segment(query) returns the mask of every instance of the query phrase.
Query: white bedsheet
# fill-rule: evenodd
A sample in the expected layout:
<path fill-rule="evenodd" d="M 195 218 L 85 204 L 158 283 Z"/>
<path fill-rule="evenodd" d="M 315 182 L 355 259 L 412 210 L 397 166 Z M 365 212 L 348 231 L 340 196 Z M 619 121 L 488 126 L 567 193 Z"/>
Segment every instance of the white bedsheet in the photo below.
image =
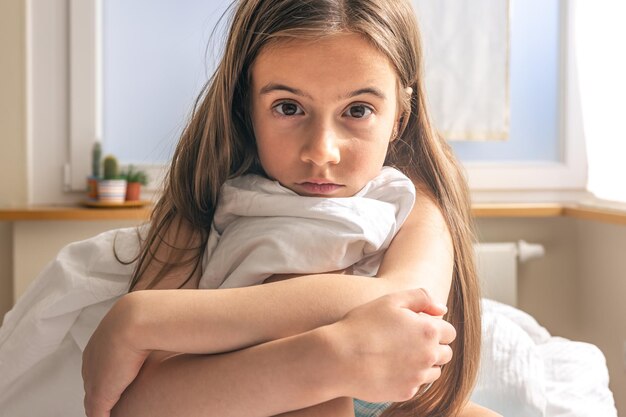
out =
<path fill-rule="evenodd" d="M 604 355 L 596 346 L 587 343 L 572 341 L 559 337 L 553 337 L 531 316 L 518 309 L 493 301 L 484 299 L 482 304 L 483 310 L 483 340 L 479 378 L 472 397 L 473 401 L 497 411 L 506 417 L 617 417 L 613 396 L 608 387 L 609 378 Z"/>

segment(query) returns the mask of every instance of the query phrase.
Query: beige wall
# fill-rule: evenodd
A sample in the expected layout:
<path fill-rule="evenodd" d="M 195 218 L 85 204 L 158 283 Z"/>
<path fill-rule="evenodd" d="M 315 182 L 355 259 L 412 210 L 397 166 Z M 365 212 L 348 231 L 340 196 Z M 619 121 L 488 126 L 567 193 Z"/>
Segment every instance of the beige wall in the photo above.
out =
<path fill-rule="evenodd" d="M 520 264 L 518 288 L 519 294 L 519 307 L 531 314 L 554 335 L 596 344 L 605 355 L 609 369 L 610 383 L 620 415 L 626 416 L 626 225 L 618 225 L 568 218 L 553 219 L 479 219 L 478 235 L 482 241 L 502 241 L 524 239 L 530 242 L 544 244 L 547 256 Z"/>
<path fill-rule="evenodd" d="M 13 267 L 14 285 L 13 292 L 15 301 L 24 293 L 30 283 L 39 273 L 47 263 L 51 261 L 62 248 L 69 243 L 86 239 L 112 229 L 136 226 L 141 222 L 128 220 L 129 221 L 34 221 L 16 222 L 13 227 L 13 239 L 14 263 Z"/>
<path fill-rule="evenodd" d="M 4 313 L 11 308 L 13 299 L 12 296 L 13 292 L 12 277 L 12 226 L 10 223 L 0 222 L 0 318 L 4 316 Z"/>
<path fill-rule="evenodd" d="M 24 0 L 2 0 L 0 6 L 0 149 L 0 206 L 18 206 L 27 203 L 26 134 L 26 69 L 25 5 Z M 11 234 L 12 224 L 0 222 L 0 313 L 5 311 L 11 306 L 12 249 Z"/>
<path fill-rule="evenodd" d="M 575 224 L 578 234 L 579 255 L 577 264 L 580 269 L 579 276 L 585 278 L 580 280 L 580 317 L 582 329 L 581 339 L 596 344 L 605 354 L 610 372 L 611 384 L 621 416 L 626 416 L 626 225 L 620 226 L 576 220 Z"/>
<path fill-rule="evenodd" d="M 546 256 L 519 264 L 518 275 L 518 307 L 530 313 L 553 334 L 575 339 L 580 335 L 580 330 L 577 304 L 579 299 L 578 288 L 578 275 L 576 263 L 578 248 L 576 244 L 576 230 L 573 226 L 573 220 L 568 218 L 523 218 L 511 219 L 494 218 L 477 220 L 477 237 L 480 241 L 491 242 L 526 240 L 531 243 L 541 243 L 545 248 Z"/>

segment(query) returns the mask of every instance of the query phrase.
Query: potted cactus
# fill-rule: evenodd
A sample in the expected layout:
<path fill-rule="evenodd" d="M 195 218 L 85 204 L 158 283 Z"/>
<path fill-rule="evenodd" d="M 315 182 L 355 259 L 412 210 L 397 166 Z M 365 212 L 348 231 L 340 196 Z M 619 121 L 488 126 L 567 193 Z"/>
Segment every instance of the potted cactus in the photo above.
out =
<path fill-rule="evenodd" d="M 109 155 L 104 158 L 103 165 L 103 179 L 98 182 L 98 199 L 100 202 L 113 203 L 124 203 L 126 194 L 127 181 L 120 176 L 117 159 L 113 155 Z"/>
<path fill-rule="evenodd" d="M 125 178 L 127 182 L 126 197 L 125 196 L 126 201 L 139 201 L 141 193 L 141 185 L 147 185 L 148 177 L 145 171 L 138 170 L 131 164 L 126 171 L 121 174 L 122 178 Z"/>

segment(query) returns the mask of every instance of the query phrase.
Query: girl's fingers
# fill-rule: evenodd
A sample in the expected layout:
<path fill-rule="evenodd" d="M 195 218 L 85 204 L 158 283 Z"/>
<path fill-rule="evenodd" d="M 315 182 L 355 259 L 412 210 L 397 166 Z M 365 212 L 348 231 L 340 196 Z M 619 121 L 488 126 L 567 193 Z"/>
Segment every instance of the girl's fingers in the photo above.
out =
<path fill-rule="evenodd" d="M 417 313 L 422 312 L 434 316 L 442 316 L 447 313 L 447 306 L 434 302 L 425 289 L 421 288 L 403 291 L 394 294 L 392 295 L 398 297 L 399 306 L 402 307 L 407 308 Z"/>
<path fill-rule="evenodd" d="M 452 360 L 453 355 L 453 351 L 449 345 L 441 345 L 439 351 L 439 356 L 434 366 L 439 368 L 444 365 L 448 363 Z"/>
<path fill-rule="evenodd" d="M 418 392 L 423 394 L 430 386 L 434 382 L 441 376 L 441 367 L 435 366 L 425 372 L 424 376 L 425 384 L 424 384 L 419 388 Z"/>
<path fill-rule="evenodd" d="M 442 328 L 441 326 L 440 339 L 440 343 L 443 344 L 447 345 L 451 343 L 455 340 L 456 336 L 456 331 L 454 327 L 449 323 L 443 320 L 441 320 Z"/>

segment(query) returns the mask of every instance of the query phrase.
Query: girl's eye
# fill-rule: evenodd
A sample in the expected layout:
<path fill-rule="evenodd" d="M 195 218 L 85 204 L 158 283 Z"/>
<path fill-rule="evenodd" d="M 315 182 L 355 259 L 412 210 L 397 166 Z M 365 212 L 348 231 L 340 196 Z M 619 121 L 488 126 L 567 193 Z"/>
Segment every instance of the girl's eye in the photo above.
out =
<path fill-rule="evenodd" d="M 372 109 L 366 105 L 358 104 L 359 105 L 354 105 L 349 108 L 348 109 L 344 114 L 350 117 L 355 118 L 364 118 L 368 116 L 372 113 Z"/>
<path fill-rule="evenodd" d="M 303 111 L 297 104 L 289 102 L 278 103 L 274 108 L 278 113 L 284 116 L 291 116 L 303 114 Z"/>

